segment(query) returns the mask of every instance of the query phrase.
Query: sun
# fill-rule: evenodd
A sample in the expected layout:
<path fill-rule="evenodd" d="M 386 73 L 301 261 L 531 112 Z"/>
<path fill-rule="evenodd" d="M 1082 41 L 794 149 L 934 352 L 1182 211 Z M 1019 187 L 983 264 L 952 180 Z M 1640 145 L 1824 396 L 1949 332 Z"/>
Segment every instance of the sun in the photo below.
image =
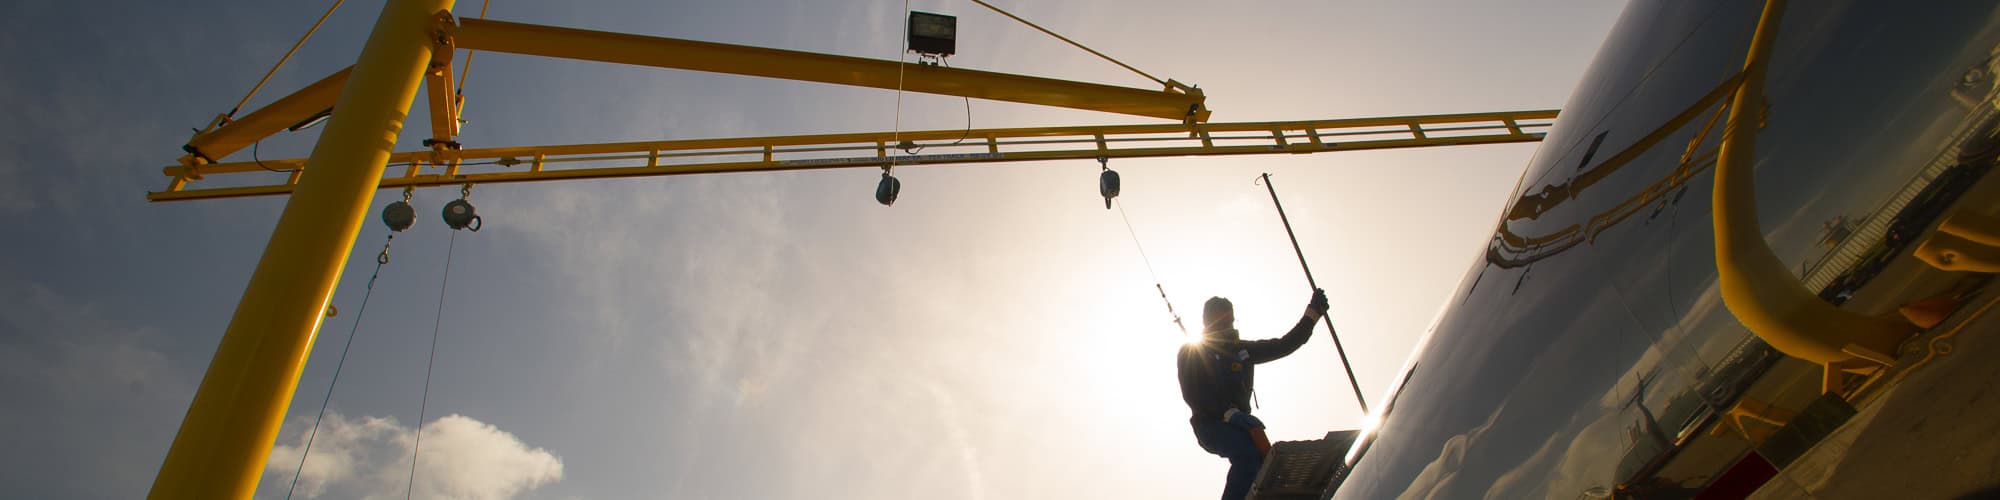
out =
<path fill-rule="evenodd" d="M 1182 341 L 1184 345 L 1194 345 L 1199 344 L 1206 338 L 1200 330 L 1188 330 L 1183 336 Z"/>

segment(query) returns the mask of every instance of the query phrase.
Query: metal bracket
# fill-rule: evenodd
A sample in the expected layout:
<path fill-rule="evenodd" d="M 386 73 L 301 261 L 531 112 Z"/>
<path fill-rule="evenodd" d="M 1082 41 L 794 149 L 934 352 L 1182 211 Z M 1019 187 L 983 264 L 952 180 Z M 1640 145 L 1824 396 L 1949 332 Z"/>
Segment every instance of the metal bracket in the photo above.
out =
<path fill-rule="evenodd" d="M 459 26 L 454 16 L 447 10 L 440 10 L 434 16 L 432 41 L 435 46 L 450 49 L 455 48 L 455 36 L 459 30 Z M 449 55 L 444 60 L 449 61 L 451 52 L 448 50 L 443 53 Z M 433 61 L 437 59 L 434 50 Z"/>

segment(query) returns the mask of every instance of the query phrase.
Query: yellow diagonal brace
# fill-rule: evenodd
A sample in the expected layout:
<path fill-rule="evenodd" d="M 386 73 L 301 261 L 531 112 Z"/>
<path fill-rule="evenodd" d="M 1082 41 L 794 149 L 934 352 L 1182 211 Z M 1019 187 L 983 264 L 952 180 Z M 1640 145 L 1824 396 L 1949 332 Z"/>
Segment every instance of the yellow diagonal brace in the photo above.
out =
<path fill-rule="evenodd" d="M 352 67 L 341 70 L 225 125 L 197 135 L 186 145 L 199 152 L 210 161 L 219 160 L 271 135 L 311 117 L 315 114 L 332 108 L 343 89 Z M 191 154 L 182 157 L 179 162 L 184 165 L 196 165 L 202 162 Z"/>

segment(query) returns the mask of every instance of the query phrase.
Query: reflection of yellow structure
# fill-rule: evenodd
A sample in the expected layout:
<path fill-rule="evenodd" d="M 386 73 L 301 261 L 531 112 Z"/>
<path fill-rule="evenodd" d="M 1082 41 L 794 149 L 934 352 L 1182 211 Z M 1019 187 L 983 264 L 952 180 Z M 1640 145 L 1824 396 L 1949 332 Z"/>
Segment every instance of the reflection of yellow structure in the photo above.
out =
<path fill-rule="evenodd" d="M 1851 313 L 1822 301 L 1793 276 L 1766 243 L 1757 218 L 1754 181 L 1755 133 L 1763 121 L 1765 71 L 1784 4 L 1783 0 L 1769 0 L 1755 31 L 1738 90 L 1732 102 L 1716 168 L 1712 210 L 1719 284 L 1725 304 L 1741 323 L 1779 351 L 1824 366 L 1822 390 L 1830 393 L 1838 388 L 1842 371 L 1894 365 L 1897 346 L 1914 331 L 1906 324 Z"/>
<path fill-rule="evenodd" d="M 1789 421 L 1797 415 L 1797 411 L 1774 406 L 1767 402 L 1753 398 L 1745 397 L 1727 411 L 1720 424 L 1711 428 L 1710 435 L 1719 436 L 1733 429 L 1753 446 L 1760 446 L 1772 435 L 1783 428 Z"/>
<path fill-rule="evenodd" d="M 1714 154 L 1715 182 L 1712 208 L 1718 275 L 1725 304 L 1741 323 L 1779 351 L 1826 367 L 1822 390 L 1831 391 L 1839 385 L 1840 373 L 1891 365 L 1900 342 L 1914 331 L 1907 324 L 1854 314 L 1828 304 L 1806 289 L 1769 248 L 1757 219 L 1753 173 L 1755 130 L 1762 126 L 1765 61 L 1773 45 L 1783 0 L 1768 1 L 1741 73 L 1721 85 L 1638 142 L 1569 183 L 1522 196 L 1508 213 L 1508 220 L 1537 218 L 1657 145 L 1669 133 L 1691 123 L 1714 104 L 1728 98 L 1727 120 L 1719 149 Z M 1708 165 L 1705 154 L 1697 154 L 1696 146 L 1709 135 L 1723 109 L 1718 109 L 1687 147 L 1676 170 L 1616 206 L 1590 218 L 1587 224 L 1572 225 L 1541 236 L 1519 236 L 1504 222 L 1488 252 L 1488 260 L 1501 268 L 1521 267 L 1576 246 L 1652 204 L 1662 201 Z M 1990 262 L 2000 263 L 2000 248 L 1995 248 Z"/>
<path fill-rule="evenodd" d="M 1648 206 L 1660 207 L 1678 198 L 1678 193 L 1694 176 L 1713 166 L 1715 151 L 1697 152 L 1697 148 L 1707 137 L 1722 109 L 1719 110 L 1689 143 L 1676 168 L 1618 204 L 1592 216 L 1585 224 L 1573 224 L 1547 234 L 1523 237 L 1503 222 L 1495 236 L 1495 244 L 1488 248 L 1487 260 L 1502 269 L 1525 266 L 1560 253 L 1582 243 L 1593 241 L 1599 234 L 1635 215 Z M 1698 101 L 1630 146 L 1564 184 L 1548 186 L 1537 192 L 1521 195 L 1505 215 L 1508 221 L 1536 218 L 1578 195 L 1631 163 L 1728 96 L 1739 79 L 1733 77 L 1715 88 Z"/>
<path fill-rule="evenodd" d="M 2000 218 L 1967 211 L 1962 211 L 1953 214 L 1942 221 L 1939 226 L 1940 231 L 1953 234 L 1989 246 L 2000 246 Z"/>
<path fill-rule="evenodd" d="M 1953 214 L 1940 223 L 1937 232 L 1919 246 L 1915 252 L 1916 257 L 1942 270 L 1990 273 L 2000 273 L 2000 219 L 1968 211 L 1962 211 Z"/>
<path fill-rule="evenodd" d="M 1931 328 L 1943 322 L 1961 304 L 1959 299 L 1951 295 L 1942 295 L 1919 300 L 1908 303 L 1898 308 L 1898 313 L 1915 325 L 1921 328 Z"/>

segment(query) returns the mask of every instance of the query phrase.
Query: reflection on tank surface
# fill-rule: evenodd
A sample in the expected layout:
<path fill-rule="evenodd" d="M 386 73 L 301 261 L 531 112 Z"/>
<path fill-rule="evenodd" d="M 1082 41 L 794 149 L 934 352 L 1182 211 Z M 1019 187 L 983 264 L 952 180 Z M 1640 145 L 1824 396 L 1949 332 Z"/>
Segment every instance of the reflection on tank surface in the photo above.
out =
<path fill-rule="evenodd" d="M 1354 446 L 1341 498 L 1691 498 L 1702 492 L 1745 495 L 1853 411 L 1838 395 L 1822 397 L 1820 367 L 1782 355 L 1748 332 L 1722 303 L 1716 268 L 1712 199 L 1717 151 L 1728 129 L 1723 124 L 1763 2 L 1636 0 L 1628 7 L 1524 175 L 1490 242 L 1376 416 L 1380 422 Z M 2000 44 L 2000 3 L 1962 0 L 1927 3 L 1921 9 L 1889 2 L 1790 2 L 1769 65 L 1765 120 L 1758 124 L 1755 178 L 1760 225 L 1773 252 L 1800 276 L 1866 263 L 1842 256 L 1844 242 L 1885 239 L 1887 221 L 1924 203 L 1901 201 L 1901 188 L 1923 190 L 1955 163 L 1990 167 L 1992 158 L 1961 163 L 1960 150 L 1985 150 L 1973 140 L 1994 112 L 1994 57 Z M 1835 218 L 1848 218 L 1831 248 L 1825 227 Z M 1977 180 L 1985 171 L 1967 170 L 1950 178 Z"/>
<path fill-rule="evenodd" d="M 1595 239 L 1597 235 L 1643 210 L 1648 211 L 1648 223 L 1670 207 L 1677 205 L 1687 192 L 1686 184 L 1694 176 L 1705 172 L 1714 166 L 1717 141 L 1706 141 L 1726 109 L 1720 103 L 1739 82 L 1733 77 L 1717 87 L 1699 101 L 1625 150 L 1562 184 L 1548 185 L 1518 198 L 1488 247 L 1487 260 L 1498 268 L 1511 268 L 1525 266 Z M 1691 140 L 1686 141 L 1686 149 L 1671 171 L 1611 208 L 1593 215 L 1580 224 L 1573 224 L 1551 232 L 1529 236 L 1514 233 L 1511 221 L 1536 218 L 1593 186 L 1647 153 L 1691 121 L 1704 114 L 1708 116 L 1706 123 Z M 1591 160 L 1606 133 L 1600 133 L 1584 153 L 1583 163 Z M 1698 152 L 1697 147 L 1707 148 Z"/>

